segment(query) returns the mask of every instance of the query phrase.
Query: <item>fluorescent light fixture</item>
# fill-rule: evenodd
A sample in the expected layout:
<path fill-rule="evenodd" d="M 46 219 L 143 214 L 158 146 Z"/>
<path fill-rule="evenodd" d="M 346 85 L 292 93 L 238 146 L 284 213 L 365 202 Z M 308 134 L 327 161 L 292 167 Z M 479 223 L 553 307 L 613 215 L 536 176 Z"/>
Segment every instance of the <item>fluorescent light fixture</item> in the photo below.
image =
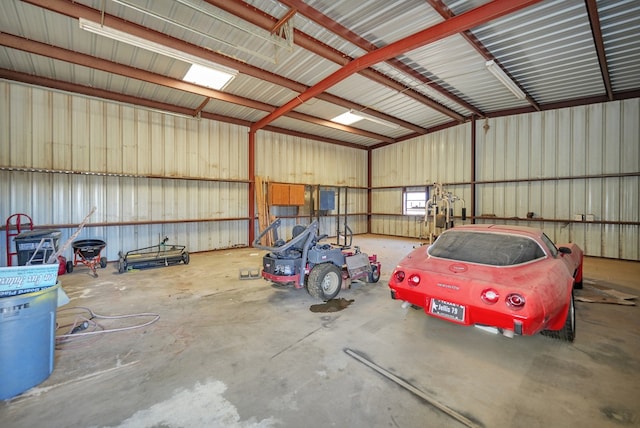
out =
<path fill-rule="evenodd" d="M 190 82 L 216 89 L 221 89 L 233 79 L 238 73 L 238 71 L 181 51 L 117 30 L 83 18 L 79 18 L 79 24 L 80 28 L 89 32 L 99 35 L 143 49 L 191 64 L 192 66 L 183 79 Z M 216 76 L 215 82 L 210 79 L 205 83 L 195 80 L 190 73 L 202 73 L 201 68 L 209 69 L 208 74 Z M 196 65 L 195 69 L 199 71 L 192 71 Z M 190 80 L 186 79 L 188 75 Z"/>
<path fill-rule="evenodd" d="M 351 109 L 351 110 L 340 115 L 330 120 L 335 122 L 340 123 L 344 125 L 350 125 L 354 123 L 362 120 L 366 120 L 385 126 L 395 129 L 399 126 L 390 122 L 385 121 L 365 113 L 364 112 Z"/>
<path fill-rule="evenodd" d="M 494 61 L 495 60 L 491 60 L 486 62 L 486 68 L 508 89 L 519 99 L 525 99 L 526 95 L 509 77 Z"/>

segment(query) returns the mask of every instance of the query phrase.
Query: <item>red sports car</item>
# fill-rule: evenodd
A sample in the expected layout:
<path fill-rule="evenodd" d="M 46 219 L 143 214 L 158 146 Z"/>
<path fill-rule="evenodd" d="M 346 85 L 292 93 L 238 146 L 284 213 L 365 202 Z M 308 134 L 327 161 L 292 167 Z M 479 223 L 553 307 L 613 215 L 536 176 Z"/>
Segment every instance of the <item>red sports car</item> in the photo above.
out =
<path fill-rule="evenodd" d="M 582 288 L 583 251 L 575 244 L 564 244 L 558 247 L 539 229 L 526 227 L 499 225 L 465 225 L 445 230 L 432 245 L 419 247 L 406 256 L 395 269 L 390 278 L 391 297 L 423 308 L 428 315 L 464 325 L 478 325 L 495 327 L 506 335 L 533 335 L 539 333 L 571 342 L 575 336 L 575 314 L 573 288 Z"/>

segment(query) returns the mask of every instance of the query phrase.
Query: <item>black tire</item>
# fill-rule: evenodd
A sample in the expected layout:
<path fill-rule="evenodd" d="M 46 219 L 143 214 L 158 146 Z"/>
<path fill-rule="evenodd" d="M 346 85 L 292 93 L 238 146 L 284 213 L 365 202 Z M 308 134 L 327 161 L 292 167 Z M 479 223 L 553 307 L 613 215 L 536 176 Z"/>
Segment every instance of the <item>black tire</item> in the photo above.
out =
<path fill-rule="evenodd" d="M 576 280 L 573 287 L 575 289 L 583 289 L 583 264 L 581 263 L 576 272 L 575 276 Z"/>
<path fill-rule="evenodd" d="M 342 284 L 342 273 L 340 268 L 331 263 L 322 263 L 314 266 L 309 274 L 307 282 L 307 289 L 310 295 L 318 299 L 325 301 L 331 300 L 337 296 L 340 291 Z"/>
<path fill-rule="evenodd" d="M 189 253 L 185 251 L 182 255 L 182 260 L 185 265 L 188 264 L 189 264 L 190 258 Z"/>
<path fill-rule="evenodd" d="M 368 283 L 376 283 L 379 281 L 380 277 L 380 270 L 379 270 L 377 265 L 371 265 L 372 270 L 369 274 L 367 280 Z"/>
<path fill-rule="evenodd" d="M 66 272 L 68 273 L 72 273 L 74 269 L 74 265 L 72 261 L 67 261 L 66 264 Z"/>
<path fill-rule="evenodd" d="M 101 259 L 100 257 L 100 267 L 104 269 L 105 267 L 106 269 L 107 263 L 107 259 L 106 257 L 102 257 Z"/>
<path fill-rule="evenodd" d="M 546 330 L 541 333 L 544 335 L 553 338 L 569 342 L 573 342 L 575 338 L 575 324 L 576 320 L 575 311 L 574 297 L 572 291 L 569 305 L 569 309 L 567 315 L 564 326 L 559 330 Z"/>

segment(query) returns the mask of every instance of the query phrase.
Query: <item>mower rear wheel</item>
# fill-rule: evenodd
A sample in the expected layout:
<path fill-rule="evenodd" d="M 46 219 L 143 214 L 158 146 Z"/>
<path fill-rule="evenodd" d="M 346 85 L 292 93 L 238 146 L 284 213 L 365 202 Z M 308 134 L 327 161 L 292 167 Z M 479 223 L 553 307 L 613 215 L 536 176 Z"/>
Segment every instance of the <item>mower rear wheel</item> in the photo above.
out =
<path fill-rule="evenodd" d="M 314 266 L 309 274 L 307 281 L 307 289 L 310 295 L 318 299 L 325 301 L 331 300 L 337 296 L 340 291 L 342 283 L 342 273 L 340 268 L 331 263 L 322 263 Z"/>

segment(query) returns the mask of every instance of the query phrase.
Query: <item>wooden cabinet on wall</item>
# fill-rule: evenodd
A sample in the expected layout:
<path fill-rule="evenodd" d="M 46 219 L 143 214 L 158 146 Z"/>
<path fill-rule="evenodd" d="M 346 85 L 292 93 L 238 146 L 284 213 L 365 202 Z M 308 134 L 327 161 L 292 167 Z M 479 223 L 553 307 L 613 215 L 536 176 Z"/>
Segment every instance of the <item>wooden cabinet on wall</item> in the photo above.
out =
<path fill-rule="evenodd" d="M 305 205 L 305 186 L 301 184 L 291 184 L 269 183 L 268 194 L 269 205 L 300 206 Z"/>

